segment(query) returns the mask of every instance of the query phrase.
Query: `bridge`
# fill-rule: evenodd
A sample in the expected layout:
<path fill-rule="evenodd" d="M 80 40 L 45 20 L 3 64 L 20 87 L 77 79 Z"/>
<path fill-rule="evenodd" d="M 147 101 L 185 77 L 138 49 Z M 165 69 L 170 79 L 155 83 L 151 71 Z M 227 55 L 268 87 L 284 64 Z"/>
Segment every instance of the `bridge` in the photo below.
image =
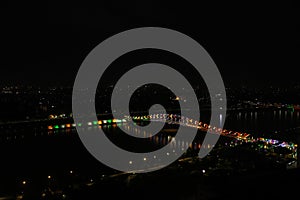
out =
<path fill-rule="evenodd" d="M 102 120 L 87 122 L 88 127 L 108 125 L 117 124 L 122 124 L 128 121 L 141 122 L 145 122 L 149 121 L 158 122 L 171 124 L 189 127 L 198 129 L 204 132 L 208 132 L 212 134 L 217 134 L 226 137 L 232 138 L 242 142 L 251 143 L 262 142 L 267 145 L 282 147 L 289 149 L 293 152 L 293 158 L 297 159 L 297 150 L 298 144 L 292 143 L 294 142 L 289 142 L 281 141 L 273 139 L 260 137 L 254 137 L 248 133 L 224 129 L 214 126 L 208 124 L 200 121 L 183 116 L 175 114 L 153 114 L 151 115 L 142 115 L 128 116 L 124 116 L 124 119 L 110 119 Z M 48 125 L 48 130 L 71 129 L 71 128 L 80 127 L 84 124 L 80 123 L 77 124 L 73 123 L 67 123 L 69 124 L 64 124 Z M 194 144 L 195 148 L 199 148 L 202 144 Z M 154 135 L 153 133 L 149 133 L 149 135 Z"/>

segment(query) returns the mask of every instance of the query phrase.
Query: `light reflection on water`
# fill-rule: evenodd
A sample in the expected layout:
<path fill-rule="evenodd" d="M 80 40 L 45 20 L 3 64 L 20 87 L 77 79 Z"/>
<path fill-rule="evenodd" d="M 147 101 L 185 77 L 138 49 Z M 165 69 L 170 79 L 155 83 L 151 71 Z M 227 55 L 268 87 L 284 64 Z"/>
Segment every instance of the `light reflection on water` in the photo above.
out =
<path fill-rule="evenodd" d="M 225 122 L 224 128 L 239 131 L 253 133 L 265 131 L 269 132 L 282 131 L 291 128 L 298 127 L 300 126 L 299 111 L 281 110 L 271 110 L 269 111 L 237 111 L 228 113 Z"/>

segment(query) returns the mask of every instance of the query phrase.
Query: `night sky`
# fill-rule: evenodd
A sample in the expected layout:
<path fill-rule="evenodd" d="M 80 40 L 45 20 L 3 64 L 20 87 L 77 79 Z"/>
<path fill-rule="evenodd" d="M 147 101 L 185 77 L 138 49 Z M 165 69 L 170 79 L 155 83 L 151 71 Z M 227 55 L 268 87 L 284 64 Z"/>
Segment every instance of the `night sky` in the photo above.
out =
<path fill-rule="evenodd" d="M 183 32 L 198 41 L 209 53 L 217 64 L 226 85 L 246 84 L 251 86 L 283 85 L 293 84 L 299 82 L 299 46 L 300 42 L 299 35 L 299 7 L 292 5 L 264 5 L 260 4 L 252 5 L 248 4 L 240 5 L 233 4 L 211 5 L 198 4 L 184 1 L 170 3 L 165 1 L 149 1 L 134 1 L 130 3 L 123 1 L 103 1 L 95 4 L 81 3 L 49 3 L 38 8 L 34 5 L 21 5 L 9 3 L 1 8 L 2 44 L 2 57 L 0 79 L 0 84 L 14 83 L 42 85 L 61 84 L 72 85 L 79 66 L 87 54 L 98 44 L 105 39 L 119 32 L 132 28 L 147 26 L 156 26 L 170 28 Z"/>

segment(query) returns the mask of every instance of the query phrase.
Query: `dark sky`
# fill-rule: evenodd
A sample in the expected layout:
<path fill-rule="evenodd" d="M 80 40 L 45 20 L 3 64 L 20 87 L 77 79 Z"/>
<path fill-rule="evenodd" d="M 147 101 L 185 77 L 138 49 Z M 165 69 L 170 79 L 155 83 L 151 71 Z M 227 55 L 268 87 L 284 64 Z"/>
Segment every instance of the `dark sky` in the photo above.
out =
<path fill-rule="evenodd" d="M 2 57 L 0 78 L 2 83 L 32 83 L 37 85 L 58 84 L 72 84 L 78 69 L 85 56 L 99 43 L 113 34 L 132 28 L 147 26 L 159 26 L 178 30 L 190 36 L 199 42 L 209 53 L 216 63 L 224 79 L 225 83 L 234 85 L 243 83 L 251 85 L 286 84 L 299 82 L 299 46 L 300 42 L 299 35 L 299 8 L 295 5 L 231 4 L 208 5 L 192 3 L 188 1 L 173 2 L 148 0 L 146 1 L 99 1 L 95 4 L 81 3 L 49 3 L 38 8 L 34 5 L 23 5 L 13 4 L 5 5 L 1 8 L 2 42 Z"/>

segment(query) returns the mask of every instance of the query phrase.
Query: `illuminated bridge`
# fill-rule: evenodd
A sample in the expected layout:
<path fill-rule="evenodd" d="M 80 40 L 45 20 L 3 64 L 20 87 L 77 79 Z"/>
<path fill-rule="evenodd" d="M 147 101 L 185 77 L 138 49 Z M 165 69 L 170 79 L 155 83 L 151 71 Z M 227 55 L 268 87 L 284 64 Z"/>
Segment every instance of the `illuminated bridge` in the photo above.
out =
<path fill-rule="evenodd" d="M 189 127 L 198 129 L 204 132 L 209 132 L 213 134 L 218 134 L 225 137 L 229 137 L 238 140 L 238 141 L 250 143 L 261 142 L 265 143 L 267 145 L 285 147 L 293 152 L 293 158 L 297 158 L 297 147 L 298 145 L 291 142 L 286 142 L 273 139 L 264 138 L 262 137 L 256 138 L 252 136 L 248 133 L 239 132 L 230 130 L 223 129 L 186 117 L 174 114 L 151 114 L 153 115 L 135 116 L 125 116 L 124 119 L 110 119 L 102 120 L 87 122 L 87 126 L 91 127 L 116 124 L 124 124 L 128 121 L 140 122 L 144 121 L 145 122 L 149 121 L 158 122 L 165 122 L 171 124 Z M 69 129 L 77 127 L 81 127 L 83 125 L 80 123 L 77 124 L 73 123 L 66 123 L 68 124 L 63 124 L 49 125 L 48 128 L 49 131 L 54 130 L 65 129 Z M 188 144 L 193 148 L 200 148 L 200 144 Z M 171 137 L 168 138 L 169 141 L 165 141 L 164 144 L 166 144 L 173 138 Z M 152 133 L 148 133 L 148 135 L 155 135 Z M 207 147 L 212 148 L 213 147 Z"/>

